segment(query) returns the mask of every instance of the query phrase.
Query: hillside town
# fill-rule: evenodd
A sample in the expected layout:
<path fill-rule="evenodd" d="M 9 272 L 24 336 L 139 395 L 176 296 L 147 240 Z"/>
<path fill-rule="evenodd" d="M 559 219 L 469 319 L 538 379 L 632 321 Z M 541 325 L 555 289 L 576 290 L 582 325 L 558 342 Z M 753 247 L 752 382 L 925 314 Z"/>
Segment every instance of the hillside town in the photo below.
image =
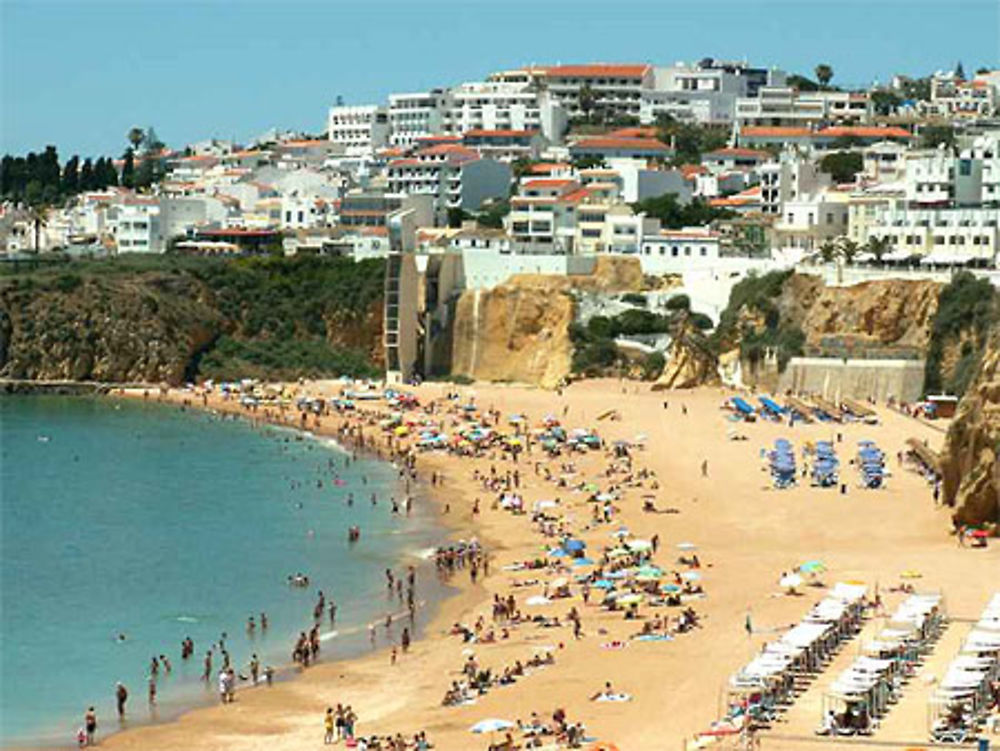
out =
<path fill-rule="evenodd" d="M 416 305 L 417 287 L 435 286 L 420 302 L 443 301 L 467 289 L 491 289 L 516 273 L 583 274 L 603 255 L 638 258 L 644 275 L 680 275 L 694 308 L 716 320 L 733 285 L 748 273 L 810 264 L 831 283 L 902 274 L 944 279 L 957 267 L 992 276 L 1000 262 L 1000 70 L 984 69 L 967 76 L 962 66 L 918 80 L 901 76 L 863 91 L 831 86 L 831 66 L 817 65 L 814 80 L 777 69 L 708 58 L 674 65 L 603 63 L 532 66 L 490 73 L 484 80 L 420 92 L 390 94 L 383 104 L 329 106 L 323 136 L 273 131 L 245 145 L 213 138 L 171 151 L 152 130 L 132 129 L 123 160 L 69 161 L 60 174 L 55 149 L 23 159 L 5 158 L 0 252 L 5 260 L 145 253 L 335 255 L 361 259 L 394 255 L 387 282 L 399 294 L 386 316 L 389 369 L 406 377 L 412 373 L 417 344 L 396 351 L 395 341 L 417 337 L 416 330 L 397 332 L 400 300 Z M 32 181 L 32 160 L 47 162 L 57 189 Z"/>

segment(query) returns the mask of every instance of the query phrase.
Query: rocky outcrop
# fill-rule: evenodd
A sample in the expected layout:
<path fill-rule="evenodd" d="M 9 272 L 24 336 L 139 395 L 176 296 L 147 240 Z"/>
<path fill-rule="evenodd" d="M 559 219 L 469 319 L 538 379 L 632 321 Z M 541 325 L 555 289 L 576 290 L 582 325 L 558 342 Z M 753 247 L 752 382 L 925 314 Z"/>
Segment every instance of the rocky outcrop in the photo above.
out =
<path fill-rule="evenodd" d="M 574 303 L 563 280 L 540 277 L 521 276 L 491 290 L 468 290 L 461 294 L 456 306 L 452 348 L 452 374 L 479 380 L 522 382 L 553 388 L 569 373 L 572 349 L 568 333 L 573 317 Z"/>
<path fill-rule="evenodd" d="M 956 507 L 955 519 L 962 524 L 1000 523 L 1000 404 L 1000 331 L 995 331 L 984 353 L 976 379 L 961 400 L 956 416 L 950 427 L 942 457 L 943 493 L 945 502 Z"/>
<path fill-rule="evenodd" d="M 816 276 L 792 274 L 784 284 L 778 304 L 782 317 L 800 328 L 806 336 L 806 345 L 820 348 L 835 338 L 847 347 L 886 346 L 924 350 L 929 340 L 933 318 L 937 308 L 941 284 L 932 281 L 881 280 L 844 287 L 828 287 Z"/>
<path fill-rule="evenodd" d="M 688 320 L 679 325 L 666 353 L 666 363 L 664 369 L 653 385 L 653 390 L 674 389 L 686 389 L 702 385 L 717 384 L 719 380 L 717 359 L 702 336 Z"/>
<path fill-rule="evenodd" d="M 181 383 L 191 360 L 224 330 L 224 318 L 204 300 L 206 290 L 197 281 L 181 278 L 154 276 L 140 281 L 134 278 L 91 279 L 46 286 L 20 283 L 6 286 L 0 292 L 0 375 L 7 378 L 41 380 L 87 380 L 113 382 Z"/>

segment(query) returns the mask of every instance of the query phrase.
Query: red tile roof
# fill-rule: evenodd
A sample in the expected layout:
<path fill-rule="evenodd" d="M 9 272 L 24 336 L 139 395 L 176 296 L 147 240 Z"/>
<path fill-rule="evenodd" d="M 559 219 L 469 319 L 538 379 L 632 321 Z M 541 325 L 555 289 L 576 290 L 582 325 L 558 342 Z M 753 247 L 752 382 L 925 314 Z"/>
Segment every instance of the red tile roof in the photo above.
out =
<path fill-rule="evenodd" d="M 558 199 L 558 203 L 578 203 L 582 200 L 590 196 L 592 192 L 589 188 L 583 187 L 565 194 Z"/>
<path fill-rule="evenodd" d="M 745 148 L 739 148 L 725 147 L 707 153 L 706 156 L 725 157 L 752 157 L 769 158 L 769 153 L 765 151 Z"/>
<path fill-rule="evenodd" d="M 628 127 L 617 129 L 606 134 L 608 137 L 629 138 L 656 138 L 659 130 L 655 127 L 640 127 Z"/>
<path fill-rule="evenodd" d="M 547 77 L 588 77 L 641 78 L 650 70 L 651 66 L 647 64 L 616 64 L 595 63 L 586 64 L 551 66 L 544 66 L 539 70 Z"/>
<path fill-rule="evenodd" d="M 541 162 L 530 165 L 530 166 L 528 171 L 532 174 L 550 174 L 554 171 L 566 169 L 570 167 L 570 163 L 558 162 Z"/>
<path fill-rule="evenodd" d="M 847 126 L 832 126 L 820 130 L 816 135 L 827 137 L 835 137 L 884 138 L 913 138 L 912 134 L 904 128 L 898 127 Z"/>
<path fill-rule="evenodd" d="M 741 136 L 762 137 L 777 137 L 794 138 L 809 137 L 813 134 L 808 128 L 785 126 L 747 126 L 742 128 L 740 132 Z"/>
<path fill-rule="evenodd" d="M 445 143 L 419 150 L 417 156 L 430 156 L 447 155 L 470 158 L 478 157 L 478 153 L 473 149 L 456 144 Z"/>
<path fill-rule="evenodd" d="M 527 182 L 523 183 L 522 187 L 527 189 L 546 188 L 554 188 L 563 187 L 575 183 L 575 181 L 571 179 L 561 179 L 551 178 L 549 179 L 534 179 Z"/>
<path fill-rule="evenodd" d="M 571 148 L 622 150 L 637 150 L 665 152 L 670 151 L 670 147 L 656 139 L 646 138 L 591 137 L 583 139 L 574 144 Z"/>
<path fill-rule="evenodd" d="M 428 162 L 412 158 L 407 159 L 400 159 L 389 162 L 387 166 L 390 168 L 417 166 L 427 166 Z"/>

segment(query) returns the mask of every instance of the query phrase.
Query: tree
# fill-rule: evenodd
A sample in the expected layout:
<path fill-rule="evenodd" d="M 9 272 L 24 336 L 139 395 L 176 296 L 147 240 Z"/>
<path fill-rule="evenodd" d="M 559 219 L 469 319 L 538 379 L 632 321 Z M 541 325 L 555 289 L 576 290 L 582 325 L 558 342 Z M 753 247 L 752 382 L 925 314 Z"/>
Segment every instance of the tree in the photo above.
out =
<path fill-rule="evenodd" d="M 819 250 L 821 260 L 825 263 L 831 263 L 836 259 L 838 252 L 837 246 L 832 240 L 827 240 L 820 245 Z"/>
<path fill-rule="evenodd" d="M 834 72 L 832 68 L 829 64 L 821 63 L 814 70 L 815 76 L 821 87 L 826 88 L 834 76 Z"/>
<path fill-rule="evenodd" d="M 126 136 L 129 143 L 131 143 L 133 151 L 137 151 L 145 139 L 145 133 L 140 127 L 133 127 L 128 132 Z"/>
<path fill-rule="evenodd" d="M 965 74 L 963 65 L 961 61 L 959 60 L 956 65 L 954 70 L 954 74 L 956 78 L 962 81 L 965 81 Z"/>
<path fill-rule="evenodd" d="M 633 211 L 637 214 L 644 213 L 649 217 L 657 218 L 665 228 L 678 229 L 687 226 L 703 226 L 715 220 L 734 216 L 733 212 L 712 207 L 702 198 L 695 198 L 687 206 L 683 206 L 678 202 L 676 193 L 667 193 L 660 196 L 651 198 L 632 204 Z"/>
<path fill-rule="evenodd" d="M 818 84 L 804 76 L 797 74 L 793 74 L 787 77 L 787 85 L 799 91 L 806 92 L 816 91 L 820 88 Z"/>
<path fill-rule="evenodd" d="M 845 237 L 840 240 L 837 247 L 840 255 L 847 264 L 851 264 L 860 251 L 861 249 L 857 242 Z"/>
<path fill-rule="evenodd" d="M 447 211 L 447 226 L 450 228 L 460 228 L 464 220 L 471 218 L 471 215 L 460 207 L 450 207 Z"/>
<path fill-rule="evenodd" d="M 499 229 L 503 227 L 503 221 L 510 211 L 510 204 L 508 200 L 502 199 L 490 201 L 481 208 L 481 212 L 477 218 L 477 222 L 480 226 L 490 228 Z"/>
<path fill-rule="evenodd" d="M 124 187 L 131 188 L 135 187 L 135 178 L 134 155 L 133 149 L 129 148 L 123 155 L 124 163 L 121 174 L 120 184 Z"/>
<path fill-rule="evenodd" d="M 902 104 L 902 100 L 896 93 L 889 91 L 877 91 L 872 93 L 870 97 L 875 113 L 879 115 L 886 116 L 890 115 Z"/>
<path fill-rule="evenodd" d="M 870 237 L 866 246 L 866 250 L 875 257 L 875 260 L 881 264 L 883 258 L 889 251 L 891 247 L 891 242 L 889 238 L 885 236 L 873 236 Z"/>
<path fill-rule="evenodd" d="M 66 162 L 63 170 L 61 184 L 62 194 L 68 196 L 74 195 L 80 191 L 79 156 L 75 155 Z"/>
<path fill-rule="evenodd" d="M 949 148 L 955 145 L 955 132 L 953 127 L 949 125 L 927 125 L 921 129 L 920 134 L 921 139 L 920 144 L 922 148 L 935 148 L 942 144 Z"/>
<path fill-rule="evenodd" d="M 150 126 L 146 131 L 144 141 L 146 153 L 155 153 L 160 151 L 165 148 L 165 144 L 159 139 L 152 126 Z"/>
<path fill-rule="evenodd" d="M 859 152 L 838 151 L 824 156 L 820 162 L 820 170 L 831 175 L 832 179 L 837 183 L 849 183 L 854 181 L 857 173 L 863 169 L 863 157 Z"/>
<path fill-rule="evenodd" d="M 597 100 L 596 95 L 589 83 L 585 83 L 579 90 L 578 95 L 579 107 L 584 113 L 586 119 L 589 123 L 591 114 L 595 107 Z"/>
<path fill-rule="evenodd" d="M 94 189 L 95 185 L 94 178 L 94 171 L 92 162 L 90 158 L 84 159 L 84 161 L 79 174 L 79 186 L 81 191 L 88 191 Z"/>

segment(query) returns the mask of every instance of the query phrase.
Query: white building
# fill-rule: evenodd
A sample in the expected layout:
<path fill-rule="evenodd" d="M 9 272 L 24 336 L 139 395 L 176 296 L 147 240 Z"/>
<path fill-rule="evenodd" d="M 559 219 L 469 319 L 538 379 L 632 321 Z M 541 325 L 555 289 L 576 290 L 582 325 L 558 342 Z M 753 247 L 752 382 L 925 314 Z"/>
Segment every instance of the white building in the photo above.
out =
<path fill-rule="evenodd" d="M 737 98 L 755 96 L 762 85 L 784 85 L 785 75 L 782 71 L 752 68 L 744 63 L 728 63 L 711 60 L 705 60 L 694 64 L 678 63 L 672 66 L 655 68 L 653 88 L 641 92 L 639 119 L 642 124 L 653 124 L 661 114 L 682 121 L 727 126 L 733 122 Z"/>
<path fill-rule="evenodd" d="M 781 213 L 773 226 L 775 246 L 782 249 L 793 249 L 807 253 L 817 251 L 824 242 L 848 235 L 849 195 L 827 190 L 812 194 L 801 194 L 795 198 L 783 202 Z"/>
<path fill-rule="evenodd" d="M 668 273 L 679 273 L 701 267 L 708 267 L 719 260 L 720 235 L 707 227 L 686 227 L 680 230 L 661 230 L 658 222 L 654 221 L 652 230 L 641 237 L 640 261 L 644 273 L 661 275 Z"/>
<path fill-rule="evenodd" d="M 491 159 L 482 158 L 476 151 L 457 145 L 446 144 L 419 150 L 413 158 L 401 159 L 388 163 L 387 174 L 389 191 L 393 193 L 416 195 L 429 195 L 434 197 L 438 223 L 443 223 L 448 209 L 461 208 L 467 211 L 477 211 L 486 199 L 505 197 L 508 193 L 511 180 L 511 170 L 508 164 Z"/>
<path fill-rule="evenodd" d="M 905 145 L 891 141 L 882 141 L 865 148 L 862 153 L 863 159 L 863 168 L 862 175 L 864 179 L 877 183 L 885 183 L 899 181 L 905 175 L 905 157 L 907 150 Z"/>
<path fill-rule="evenodd" d="M 488 77 L 490 81 L 509 83 L 528 84 L 548 93 L 550 97 L 564 107 L 569 118 L 581 117 L 587 113 L 581 105 L 580 93 L 589 89 L 593 96 L 591 112 L 599 111 L 610 117 L 639 117 L 641 92 L 653 88 L 653 67 L 647 64 L 615 64 L 596 63 L 576 65 L 534 66 L 516 70 L 495 73 Z"/>
<path fill-rule="evenodd" d="M 157 200 L 149 198 L 129 197 L 109 210 L 109 227 L 114 237 L 118 253 L 162 253 L 165 249 L 166 237 L 161 229 L 160 218 L 160 207 Z"/>
<path fill-rule="evenodd" d="M 347 155 L 363 155 L 385 146 L 388 141 L 390 127 L 388 113 L 386 107 L 375 105 L 358 105 L 354 106 L 331 106 L 328 113 L 328 139 L 332 142 L 343 146 Z"/>
<path fill-rule="evenodd" d="M 829 176 L 821 172 L 816 163 L 802 158 L 793 153 L 784 152 L 777 161 L 767 162 L 758 168 L 761 192 L 760 197 L 762 214 L 781 215 L 785 202 L 797 200 L 803 196 L 814 194 L 830 184 Z"/>
<path fill-rule="evenodd" d="M 898 259 L 920 256 L 924 265 L 957 265 L 971 263 L 993 267 L 997 267 L 1000 244 L 998 225 L 1000 218 L 996 209 L 988 208 L 932 209 L 907 207 L 894 202 L 875 207 L 874 218 L 866 222 L 862 243 L 873 237 L 887 238 L 891 245 L 890 257 Z"/>
<path fill-rule="evenodd" d="M 391 94 L 389 98 L 389 110 L 390 142 L 395 146 L 410 147 L 419 139 L 443 132 L 444 123 L 451 100 L 450 93 L 440 88 L 425 92 Z"/>
<path fill-rule="evenodd" d="M 742 97 L 737 100 L 735 115 L 739 128 L 747 126 L 812 127 L 832 122 L 869 122 L 874 112 L 868 95 L 864 93 L 829 91 L 801 92 L 791 87 L 783 86 L 761 86 L 757 97 Z"/>
<path fill-rule="evenodd" d="M 563 106 L 545 91 L 530 83 L 521 82 L 488 81 L 464 83 L 449 90 L 441 131 L 445 133 L 461 135 L 469 131 L 538 131 L 551 142 L 561 142 L 566 126 L 566 114 Z"/>

